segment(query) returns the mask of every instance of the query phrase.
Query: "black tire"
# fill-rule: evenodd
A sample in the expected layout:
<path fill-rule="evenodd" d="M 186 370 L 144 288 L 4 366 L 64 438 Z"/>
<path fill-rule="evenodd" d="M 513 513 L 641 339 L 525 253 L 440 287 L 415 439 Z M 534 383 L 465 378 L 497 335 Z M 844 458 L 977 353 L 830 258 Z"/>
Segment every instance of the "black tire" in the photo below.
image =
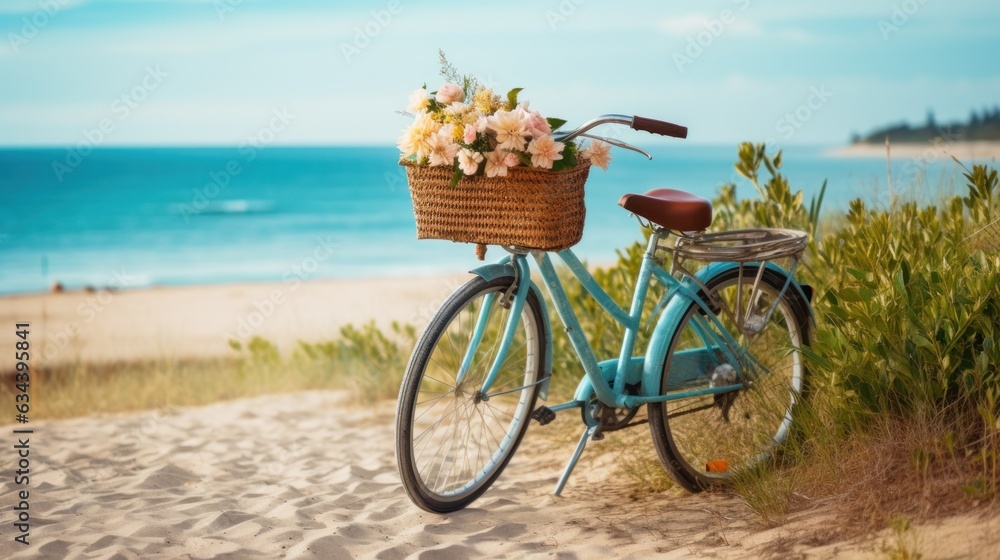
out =
<path fill-rule="evenodd" d="M 693 492 L 726 483 L 741 471 L 763 463 L 787 439 L 796 405 L 805 397 L 807 374 L 801 348 L 809 345 L 809 305 L 794 287 L 789 286 L 767 323 L 757 334 L 735 335 L 735 320 L 724 313 L 718 313 L 722 325 L 746 347 L 752 358 L 747 360 L 753 372 L 752 386 L 724 395 L 709 395 L 648 405 L 648 414 L 654 445 L 665 469 L 680 486 Z M 669 346 L 661 383 L 661 394 L 709 387 L 713 373 L 720 377 L 719 385 L 726 385 L 727 369 L 715 369 L 726 362 L 724 353 L 717 349 L 710 350 L 694 326 L 704 320 L 705 313 L 692 301 L 683 316 Z M 746 309 L 759 266 L 745 264 L 741 277 L 738 267 L 710 279 L 706 284 L 709 293 L 721 296 L 729 309 L 733 308 L 738 285 L 742 288 L 741 307 Z M 765 267 L 759 286 L 760 297 L 754 299 L 751 315 L 762 319 L 788 277 Z"/>
<path fill-rule="evenodd" d="M 451 295 L 428 324 L 414 350 L 401 386 L 396 415 L 395 448 L 399 472 L 405 491 L 415 504 L 429 512 L 444 513 L 464 508 L 484 493 L 500 475 L 514 454 L 528 426 L 544 371 L 544 357 L 547 343 L 541 305 L 534 292 L 529 292 L 519 319 L 518 329 L 488 398 L 483 400 L 479 390 L 497 352 L 499 339 L 510 312 L 498 303 L 512 283 L 512 276 L 487 281 L 477 276 Z M 484 335 L 471 362 L 472 367 L 459 383 L 457 372 L 472 338 L 472 328 L 489 294 L 495 294 Z M 429 449 L 434 453 L 429 459 L 426 455 Z M 494 393 L 509 391 L 501 396 Z"/>

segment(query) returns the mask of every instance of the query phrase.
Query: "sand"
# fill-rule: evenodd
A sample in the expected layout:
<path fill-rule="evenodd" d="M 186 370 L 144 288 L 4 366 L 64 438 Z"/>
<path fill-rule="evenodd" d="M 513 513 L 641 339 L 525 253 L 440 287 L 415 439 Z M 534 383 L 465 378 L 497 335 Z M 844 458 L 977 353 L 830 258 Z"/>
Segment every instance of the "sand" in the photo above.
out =
<path fill-rule="evenodd" d="M 260 283 L 140 289 L 116 291 L 45 293 L 0 298 L 0 325 L 29 320 L 35 347 L 41 349 L 34 359 L 53 365 L 77 362 L 102 362 L 143 359 L 224 357 L 234 355 L 229 340 L 246 341 L 257 335 L 274 343 L 283 351 L 290 351 L 299 340 L 311 342 L 335 339 L 341 326 L 373 321 L 385 328 L 393 321 L 425 324 L 440 304 L 472 275 L 462 274 L 423 277 L 312 281 L 299 283 Z M 14 328 L 0 331 L 0 345 L 14 347 Z"/>
<path fill-rule="evenodd" d="M 931 162 L 950 160 L 952 155 L 964 163 L 973 162 L 993 162 L 1000 159 L 1000 141 L 964 141 L 960 142 L 892 143 L 890 147 L 891 159 L 906 159 Z M 886 148 L 884 144 L 853 144 L 828 151 L 827 155 L 835 157 L 855 158 L 860 157 L 882 159 L 886 158 Z"/>
<path fill-rule="evenodd" d="M 0 558 L 565 558 L 872 558 L 891 537 L 887 532 L 849 540 L 838 529 L 830 500 L 793 515 L 781 526 L 766 528 L 739 498 L 726 494 L 690 495 L 679 491 L 633 496 L 628 483 L 615 474 L 615 454 L 599 452 L 621 434 L 591 444 L 562 498 L 550 494 L 574 444 L 578 415 L 564 412 L 550 427 L 532 426 L 519 452 L 495 486 L 468 509 L 444 516 L 425 513 L 411 504 L 400 486 L 393 451 L 393 402 L 359 408 L 347 392 L 317 391 L 230 401 L 207 406 L 31 423 L 30 546 L 16 544 L 10 519 L 16 490 L 11 472 L 13 433 L 3 439 L 5 473 L 0 479 Z M 307 283 L 294 290 L 279 284 L 162 288 L 114 293 L 93 317 L 78 309 L 96 294 L 66 293 L 0 298 L 1 325 L 29 318 L 36 342 L 44 332 L 52 347 L 59 347 L 58 334 L 77 327 L 51 361 L 217 356 L 231 352 L 224 336 L 276 289 L 286 297 L 253 331 L 287 348 L 298 340 L 329 340 L 340 325 L 375 318 L 383 325 L 393 320 L 425 322 L 436 307 L 467 275 L 404 280 L 373 280 Z M 1000 519 L 969 514 L 914 529 L 924 558 L 989 558 L 1000 544 Z"/>
<path fill-rule="evenodd" d="M 793 515 L 787 524 L 769 529 L 761 526 L 738 498 L 719 494 L 688 495 L 674 492 L 630 498 L 627 485 L 613 476 L 610 454 L 587 453 L 562 498 L 550 494 L 571 446 L 540 433 L 549 428 L 532 427 L 521 449 L 494 488 L 469 508 L 446 516 L 425 513 L 411 504 L 398 483 L 392 447 L 392 404 L 362 410 L 349 405 L 350 395 L 340 392 L 310 392 L 241 400 L 202 407 L 34 423 L 30 547 L 13 543 L 10 530 L 1 532 L 0 558 L 91 558 L 564 558 L 871 558 L 890 537 L 885 533 L 858 540 L 843 540 L 830 514 L 821 508 Z M 988 558 L 1000 543 L 1000 520 L 969 515 L 914 529 L 924 558 Z M 0 503 L 10 512 L 12 481 L 6 476 L 0 484 Z"/>

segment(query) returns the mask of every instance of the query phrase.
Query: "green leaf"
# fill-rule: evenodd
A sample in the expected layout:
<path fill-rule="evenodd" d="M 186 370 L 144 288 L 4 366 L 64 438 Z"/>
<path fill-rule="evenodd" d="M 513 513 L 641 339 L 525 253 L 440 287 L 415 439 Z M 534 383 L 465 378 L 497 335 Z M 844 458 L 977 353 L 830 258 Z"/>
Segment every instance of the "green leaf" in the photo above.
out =
<path fill-rule="evenodd" d="M 507 99 L 509 104 L 509 110 L 513 110 L 517 105 L 517 100 L 518 94 L 525 88 L 514 88 L 509 91 L 507 95 Z"/>
<path fill-rule="evenodd" d="M 575 167 L 578 163 L 575 144 L 571 143 L 567 143 L 563 151 L 563 159 L 554 162 L 552 171 L 558 171 Z"/>
<path fill-rule="evenodd" d="M 859 302 L 863 301 L 862 297 L 858 290 L 853 288 L 844 288 L 839 291 L 839 299 L 846 302 Z"/>
<path fill-rule="evenodd" d="M 771 160 L 768 156 L 764 155 L 763 162 L 765 166 L 769 172 L 772 176 L 772 177 L 777 175 L 776 169 Z"/>
<path fill-rule="evenodd" d="M 450 188 L 455 188 L 462 177 L 463 173 L 456 163 L 454 170 L 452 178 L 449 185 Z"/>
<path fill-rule="evenodd" d="M 546 118 L 547 121 L 550 127 L 553 132 L 557 130 L 567 122 L 566 120 L 557 118 Z"/>
<path fill-rule="evenodd" d="M 916 346 L 921 347 L 933 348 L 935 346 L 927 338 L 922 335 L 918 334 L 913 334 L 912 339 Z"/>

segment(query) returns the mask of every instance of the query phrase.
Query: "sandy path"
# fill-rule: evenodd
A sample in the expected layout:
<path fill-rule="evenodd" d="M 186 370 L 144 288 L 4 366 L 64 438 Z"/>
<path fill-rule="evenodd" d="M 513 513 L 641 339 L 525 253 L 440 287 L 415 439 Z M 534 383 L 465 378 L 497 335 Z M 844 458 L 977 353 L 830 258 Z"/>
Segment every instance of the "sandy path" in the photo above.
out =
<path fill-rule="evenodd" d="M 798 515 L 784 527 L 762 531 L 739 499 L 720 495 L 654 495 L 631 499 L 622 483 L 612 482 L 607 455 L 585 455 L 581 467 L 594 470 L 575 477 L 561 499 L 549 493 L 572 447 L 536 433 L 529 436 L 501 480 L 471 508 L 446 516 L 424 513 L 409 503 L 399 484 L 393 455 L 391 403 L 367 411 L 347 406 L 349 395 L 339 392 L 311 392 L 240 400 L 196 408 L 36 423 L 32 439 L 30 548 L 12 542 L 11 532 L 1 531 L 0 557 L 87 558 L 562 558 L 717 558 L 796 557 L 871 557 L 880 539 L 851 544 L 837 541 L 829 519 L 812 511 Z M 945 558 L 987 557 L 988 546 L 999 544 L 999 522 L 957 518 L 939 528 L 921 529 L 920 535 L 933 546 L 946 541 Z M 0 487 L 0 505 L 9 512 L 14 484 L 5 476 Z"/>

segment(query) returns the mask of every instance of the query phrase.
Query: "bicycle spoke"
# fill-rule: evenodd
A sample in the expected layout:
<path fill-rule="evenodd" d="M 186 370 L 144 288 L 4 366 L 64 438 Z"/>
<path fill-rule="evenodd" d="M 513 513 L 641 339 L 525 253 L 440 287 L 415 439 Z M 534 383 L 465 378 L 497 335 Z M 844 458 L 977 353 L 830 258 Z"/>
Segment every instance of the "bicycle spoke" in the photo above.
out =
<path fill-rule="evenodd" d="M 538 302 L 530 295 L 521 314 L 513 317 L 494 302 L 484 306 L 486 297 L 509 289 L 510 281 L 474 279 L 464 287 L 465 294 L 453 296 L 429 324 L 415 351 L 404 382 L 396 426 L 409 422 L 405 445 L 396 440 L 401 478 L 409 496 L 424 509 L 440 512 L 453 511 L 473 500 L 492 483 L 505 467 L 525 430 L 538 389 L 536 383 L 541 369 L 538 347 L 545 342 Z M 491 402 L 481 399 L 481 389 L 495 361 L 498 373 L 491 386 L 503 390 L 513 390 L 510 394 L 490 395 Z M 507 323 L 513 319 L 514 338 L 504 356 L 499 356 Z M 462 364 L 467 360 L 468 368 L 457 382 Z M 468 290 L 477 283 L 485 286 L 477 291 Z M 483 330 L 477 333 L 475 326 L 482 326 Z"/>
<path fill-rule="evenodd" d="M 675 353 L 691 350 L 690 356 L 708 369 L 704 377 L 692 381 L 689 376 L 698 374 L 690 370 L 664 368 L 663 390 L 675 391 L 708 387 L 718 365 L 728 363 L 744 376 L 744 389 L 672 401 L 651 408 L 651 424 L 663 464 L 685 489 L 696 490 L 767 457 L 776 443 L 783 441 L 794 403 L 794 387 L 800 386 L 803 372 L 799 350 L 802 340 L 799 320 L 780 290 L 785 279 L 777 280 L 760 265 L 749 265 L 721 282 L 707 282 L 718 311 L 716 322 L 692 306 L 679 324 L 668 352 L 668 361 Z M 700 354 L 717 344 L 724 344 L 729 350 Z M 721 461 L 721 470 L 706 473 L 706 465 Z"/>

